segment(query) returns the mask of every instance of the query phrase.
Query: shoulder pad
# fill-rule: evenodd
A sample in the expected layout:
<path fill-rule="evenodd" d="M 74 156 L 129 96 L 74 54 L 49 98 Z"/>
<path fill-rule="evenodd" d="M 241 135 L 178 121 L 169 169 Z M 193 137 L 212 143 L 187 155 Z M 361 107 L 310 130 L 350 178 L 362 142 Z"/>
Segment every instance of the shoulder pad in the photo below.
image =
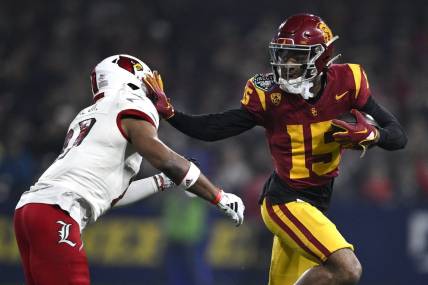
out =
<path fill-rule="evenodd" d="M 273 73 L 269 73 L 265 74 L 258 74 L 254 76 L 251 80 L 256 88 L 258 88 L 264 91 L 269 91 L 275 85 Z"/>
<path fill-rule="evenodd" d="M 140 94 L 136 94 L 131 92 L 125 92 L 119 95 L 116 99 L 116 107 L 118 112 L 120 113 L 131 110 L 143 113 L 153 121 L 155 127 L 158 128 L 159 124 L 159 120 L 158 113 L 155 107 L 151 101 L 145 96 L 141 97 Z"/>

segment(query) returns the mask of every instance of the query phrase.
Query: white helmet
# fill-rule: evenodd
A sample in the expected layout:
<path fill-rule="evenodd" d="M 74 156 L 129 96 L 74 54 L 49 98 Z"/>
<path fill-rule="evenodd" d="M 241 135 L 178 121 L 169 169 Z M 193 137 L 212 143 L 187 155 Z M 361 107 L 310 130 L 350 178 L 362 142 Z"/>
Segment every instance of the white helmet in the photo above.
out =
<path fill-rule="evenodd" d="M 121 54 L 119 55 L 114 55 L 106 58 L 97 64 L 91 74 L 91 83 L 93 96 L 95 98 L 105 90 L 108 89 L 118 89 L 122 88 L 126 85 L 133 89 L 141 89 L 146 92 L 146 88 L 143 82 L 143 78 L 147 75 L 152 73 L 151 69 L 143 62 L 137 58 L 126 54 Z"/>

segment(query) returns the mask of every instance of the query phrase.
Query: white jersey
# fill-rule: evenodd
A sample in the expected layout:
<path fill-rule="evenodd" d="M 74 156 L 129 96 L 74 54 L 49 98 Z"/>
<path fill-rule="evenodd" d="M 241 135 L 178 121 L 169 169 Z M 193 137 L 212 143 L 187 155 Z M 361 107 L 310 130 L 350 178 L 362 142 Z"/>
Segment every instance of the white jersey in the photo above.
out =
<path fill-rule="evenodd" d="M 92 105 L 80 111 L 70 125 L 62 151 L 56 160 L 42 175 L 31 189 L 24 193 L 19 202 L 17 208 L 29 203 L 37 203 L 57 204 L 64 210 L 69 211 L 76 197 L 83 199 L 85 204 L 90 206 L 90 220 L 94 221 L 114 204 L 115 200 L 120 199 L 129 185 L 130 181 L 139 171 L 142 158 L 132 147 L 121 128 L 120 120 L 126 115 L 143 119 L 153 124 L 157 130 L 159 123 L 158 114 L 153 104 L 145 95 L 141 89 L 133 91 L 126 85 L 123 90 L 111 90 L 104 92 L 105 96 Z M 80 223 L 81 215 L 78 211 L 70 215 Z"/>

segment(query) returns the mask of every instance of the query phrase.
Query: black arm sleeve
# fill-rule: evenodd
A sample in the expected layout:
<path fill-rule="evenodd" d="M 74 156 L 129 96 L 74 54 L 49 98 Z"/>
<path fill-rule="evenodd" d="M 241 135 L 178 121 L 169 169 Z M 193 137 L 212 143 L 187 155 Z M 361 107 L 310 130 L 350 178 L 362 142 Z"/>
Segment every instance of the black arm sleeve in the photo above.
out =
<path fill-rule="evenodd" d="M 234 136 L 239 134 L 254 127 L 256 123 L 251 114 L 247 111 L 243 109 L 233 109 L 222 113 L 195 115 L 190 115 L 176 111 L 174 116 L 167 121 L 178 130 L 191 137 L 206 141 L 215 141 Z"/>
<path fill-rule="evenodd" d="M 361 110 L 366 113 L 371 115 L 380 126 L 379 130 L 380 138 L 377 144 L 380 147 L 387 150 L 393 150 L 400 149 L 404 148 L 407 143 L 407 136 L 403 128 L 394 115 L 385 108 L 379 104 L 370 96 L 367 102 Z"/>

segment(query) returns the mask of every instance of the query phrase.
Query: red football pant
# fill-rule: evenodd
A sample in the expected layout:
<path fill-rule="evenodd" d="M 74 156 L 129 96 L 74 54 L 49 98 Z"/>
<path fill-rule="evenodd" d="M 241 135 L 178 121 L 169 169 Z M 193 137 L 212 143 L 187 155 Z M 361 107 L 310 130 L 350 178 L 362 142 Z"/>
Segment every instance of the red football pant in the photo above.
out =
<path fill-rule="evenodd" d="M 16 238 L 20 253 L 24 270 L 27 285 L 90 285 L 89 271 L 86 254 L 83 249 L 83 244 L 81 239 L 79 226 L 65 211 L 61 210 L 58 206 L 38 203 L 30 203 L 16 210 L 14 218 L 14 226 Z"/>

